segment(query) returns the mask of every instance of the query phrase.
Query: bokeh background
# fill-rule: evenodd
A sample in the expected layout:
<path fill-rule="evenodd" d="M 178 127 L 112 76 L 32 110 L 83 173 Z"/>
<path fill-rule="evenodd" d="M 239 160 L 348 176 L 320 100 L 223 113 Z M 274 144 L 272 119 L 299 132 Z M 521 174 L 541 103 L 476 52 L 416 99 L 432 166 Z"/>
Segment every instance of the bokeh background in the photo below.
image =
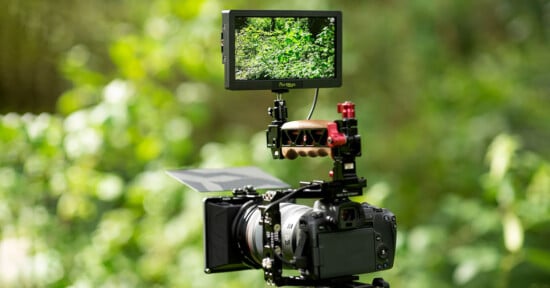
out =
<path fill-rule="evenodd" d="M 336 1 L 153 0 L 147 1 L 115 0 L 77 1 L 3 0 L 0 19 L 0 287 L 264 287 L 261 270 L 205 275 L 203 271 L 201 196 L 168 177 L 163 170 L 180 167 L 208 167 L 257 166 L 296 186 L 300 180 L 325 179 L 332 164 L 329 159 L 272 160 L 264 144 L 264 130 L 270 119 L 266 112 L 274 97 L 269 91 L 225 92 L 220 49 L 221 9 L 319 9 L 342 10 L 344 15 L 343 88 L 322 90 L 314 119 L 337 119 L 336 102 L 355 101 L 364 150 L 357 171 L 370 182 L 364 196 L 356 199 L 389 208 L 398 216 L 399 229 L 396 265 L 391 271 L 361 277 L 366 281 L 381 275 L 395 287 L 550 287 L 550 0 Z M 286 95 L 291 120 L 306 117 L 314 91 L 302 90 Z"/>

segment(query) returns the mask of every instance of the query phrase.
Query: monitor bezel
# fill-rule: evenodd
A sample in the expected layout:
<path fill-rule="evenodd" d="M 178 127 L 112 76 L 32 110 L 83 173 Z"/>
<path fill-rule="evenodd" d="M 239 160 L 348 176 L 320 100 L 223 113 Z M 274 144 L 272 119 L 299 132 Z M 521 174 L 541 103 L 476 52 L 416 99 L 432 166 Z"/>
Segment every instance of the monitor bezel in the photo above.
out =
<path fill-rule="evenodd" d="M 294 10 L 223 10 L 222 15 L 222 53 L 224 68 L 225 88 L 231 90 L 281 90 L 305 88 L 323 88 L 340 87 L 342 84 L 342 15 L 341 11 L 316 11 Z M 331 78 L 301 79 L 282 79 L 260 80 L 237 80 L 235 68 L 235 19 L 238 17 L 335 17 L 335 76 Z"/>

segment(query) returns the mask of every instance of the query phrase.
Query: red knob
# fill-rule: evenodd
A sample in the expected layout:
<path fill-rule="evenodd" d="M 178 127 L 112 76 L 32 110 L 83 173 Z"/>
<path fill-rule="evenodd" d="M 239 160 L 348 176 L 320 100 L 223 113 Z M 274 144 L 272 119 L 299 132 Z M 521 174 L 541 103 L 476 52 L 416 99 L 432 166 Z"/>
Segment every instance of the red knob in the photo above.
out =
<path fill-rule="evenodd" d="M 341 113 L 344 119 L 355 118 L 355 104 L 349 101 L 347 101 L 343 103 L 338 103 L 337 109 L 338 113 Z"/>

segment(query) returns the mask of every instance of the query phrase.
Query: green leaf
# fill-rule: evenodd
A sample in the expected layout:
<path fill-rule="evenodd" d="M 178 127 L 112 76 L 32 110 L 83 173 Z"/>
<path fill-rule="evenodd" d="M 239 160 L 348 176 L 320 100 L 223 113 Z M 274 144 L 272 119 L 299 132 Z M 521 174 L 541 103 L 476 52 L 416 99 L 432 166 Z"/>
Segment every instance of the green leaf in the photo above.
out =
<path fill-rule="evenodd" d="M 546 250 L 539 249 L 533 248 L 526 248 L 525 250 L 526 254 L 526 258 L 528 262 L 530 262 L 550 273 L 550 251 Z"/>

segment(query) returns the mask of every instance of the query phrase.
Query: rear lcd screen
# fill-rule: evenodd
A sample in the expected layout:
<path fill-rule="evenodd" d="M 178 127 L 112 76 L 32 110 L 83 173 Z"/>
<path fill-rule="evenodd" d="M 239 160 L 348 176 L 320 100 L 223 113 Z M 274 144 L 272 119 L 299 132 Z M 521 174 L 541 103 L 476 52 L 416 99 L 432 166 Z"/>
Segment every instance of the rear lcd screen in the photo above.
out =
<path fill-rule="evenodd" d="M 340 49 L 341 37 L 340 26 L 342 13 L 335 11 L 254 11 L 232 10 L 224 12 L 224 20 L 223 41 L 226 88 L 239 90 L 244 89 L 276 89 L 303 88 L 336 87 L 341 85 L 341 54 Z"/>

